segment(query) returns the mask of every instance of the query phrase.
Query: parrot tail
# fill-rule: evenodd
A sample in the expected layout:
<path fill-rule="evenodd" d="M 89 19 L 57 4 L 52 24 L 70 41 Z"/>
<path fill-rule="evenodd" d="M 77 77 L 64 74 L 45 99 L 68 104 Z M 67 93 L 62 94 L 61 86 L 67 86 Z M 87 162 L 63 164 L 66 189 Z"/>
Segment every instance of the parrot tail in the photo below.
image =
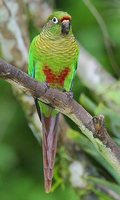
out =
<path fill-rule="evenodd" d="M 54 116 L 45 117 L 43 113 L 41 113 L 41 117 L 43 133 L 43 154 L 44 170 L 45 188 L 45 190 L 47 193 L 50 192 L 51 188 L 53 175 L 55 159 L 57 146 L 58 131 L 58 127 L 59 115 L 58 113 Z"/>

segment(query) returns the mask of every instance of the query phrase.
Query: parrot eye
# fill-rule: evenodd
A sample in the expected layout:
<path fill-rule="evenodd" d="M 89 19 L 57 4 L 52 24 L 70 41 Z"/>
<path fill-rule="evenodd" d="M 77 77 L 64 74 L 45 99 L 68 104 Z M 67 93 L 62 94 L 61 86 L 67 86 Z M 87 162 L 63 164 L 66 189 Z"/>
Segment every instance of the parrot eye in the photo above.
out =
<path fill-rule="evenodd" d="M 55 25 L 56 24 L 58 23 L 58 19 L 55 17 L 53 17 L 52 21 Z"/>

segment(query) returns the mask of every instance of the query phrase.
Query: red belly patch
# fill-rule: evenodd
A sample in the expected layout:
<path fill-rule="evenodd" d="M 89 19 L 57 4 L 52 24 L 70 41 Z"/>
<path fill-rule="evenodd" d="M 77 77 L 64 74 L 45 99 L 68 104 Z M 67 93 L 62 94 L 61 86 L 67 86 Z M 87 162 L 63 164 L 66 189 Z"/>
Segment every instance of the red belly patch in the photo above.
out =
<path fill-rule="evenodd" d="M 45 66 L 43 70 L 43 71 L 46 76 L 46 82 L 48 82 L 50 84 L 61 86 L 65 85 L 64 84 L 65 79 L 68 75 L 70 71 L 70 68 L 67 67 L 58 74 L 55 74 L 55 72 L 47 66 Z"/>

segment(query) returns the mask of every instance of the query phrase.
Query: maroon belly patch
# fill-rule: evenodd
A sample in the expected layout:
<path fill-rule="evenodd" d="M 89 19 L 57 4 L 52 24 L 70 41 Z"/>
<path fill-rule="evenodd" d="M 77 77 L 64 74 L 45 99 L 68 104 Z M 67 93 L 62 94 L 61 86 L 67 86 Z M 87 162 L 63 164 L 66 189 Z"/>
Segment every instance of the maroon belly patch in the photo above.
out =
<path fill-rule="evenodd" d="M 46 76 L 46 82 L 49 82 L 47 83 L 60 86 L 64 86 L 64 82 L 70 71 L 70 68 L 66 67 L 64 70 L 60 71 L 60 73 L 59 74 L 55 74 L 55 72 L 47 66 L 45 66 L 43 70 L 43 71 Z"/>

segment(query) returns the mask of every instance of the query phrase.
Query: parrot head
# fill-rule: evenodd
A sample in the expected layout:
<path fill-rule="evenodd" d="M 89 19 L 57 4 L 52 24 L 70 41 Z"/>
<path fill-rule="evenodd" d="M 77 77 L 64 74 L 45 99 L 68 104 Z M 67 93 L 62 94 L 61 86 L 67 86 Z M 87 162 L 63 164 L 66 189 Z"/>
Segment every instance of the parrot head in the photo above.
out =
<path fill-rule="evenodd" d="M 60 35 L 65 36 L 66 34 L 66 36 L 70 34 L 71 32 L 72 34 L 71 20 L 71 16 L 66 12 L 61 11 L 57 11 L 53 13 L 52 13 L 47 20 L 47 22 L 45 26 L 44 25 L 44 29 L 46 29 L 49 33 L 50 34 L 54 34 L 54 36 L 62 36 Z"/>

